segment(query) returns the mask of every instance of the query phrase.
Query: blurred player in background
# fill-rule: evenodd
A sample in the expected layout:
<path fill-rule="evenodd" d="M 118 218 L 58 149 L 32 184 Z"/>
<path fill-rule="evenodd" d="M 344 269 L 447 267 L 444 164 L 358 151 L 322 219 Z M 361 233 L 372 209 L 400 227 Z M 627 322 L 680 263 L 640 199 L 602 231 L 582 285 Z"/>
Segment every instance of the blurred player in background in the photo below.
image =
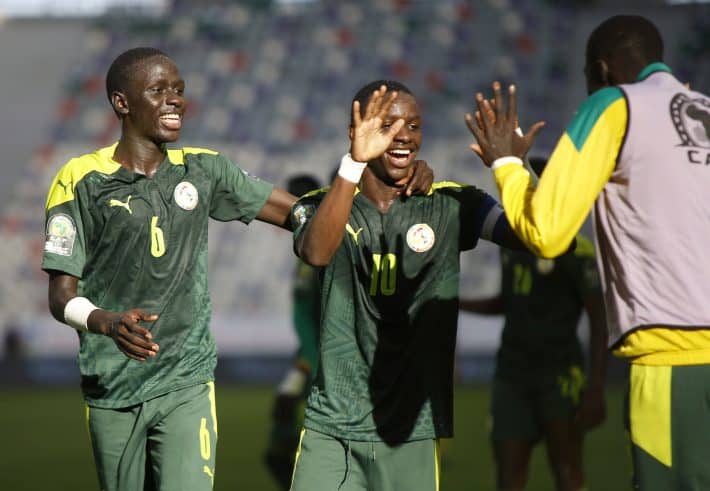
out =
<path fill-rule="evenodd" d="M 710 98 L 681 84 L 663 62 L 663 42 L 657 27 L 641 16 L 615 16 L 604 21 L 592 32 L 587 43 L 585 72 L 589 97 L 583 102 L 555 149 L 537 187 L 531 185 L 531 177 L 520 164 L 522 141 L 515 133 L 517 119 L 514 88 L 510 87 L 507 112 L 498 82 L 494 84 L 495 109 L 478 93 L 478 125 L 469 114 L 467 121 L 476 138 L 475 150 L 492 169 L 508 216 L 518 235 L 537 253 L 549 257 L 560 254 L 577 232 L 593 205 L 600 270 L 611 341 L 614 353 L 631 361 L 628 420 L 632 447 L 635 489 L 650 490 L 702 490 L 710 488 L 710 432 L 710 301 L 710 254 L 706 251 L 710 230 L 710 123 Z M 531 137 L 540 128 L 537 124 L 526 136 Z"/>
<path fill-rule="evenodd" d="M 494 199 L 474 187 L 448 183 L 436 184 L 428 195 L 405 198 L 401 182 L 410 174 L 422 141 L 421 118 L 416 100 L 407 87 L 393 81 L 377 81 L 363 87 L 354 97 L 350 133 L 352 156 L 346 154 L 330 189 L 300 199 L 293 210 L 295 250 L 305 262 L 323 268 L 320 367 L 307 402 L 304 426 L 295 467 L 292 491 L 368 490 L 438 490 L 439 475 L 438 438 L 453 436 L 453 361 L 458 313 L 459 251 L 472 249 L 480 238 L 511 246 L 521 246 L 506 224 L 505 216 Z"/>
<path fill-rule="evenodd" d="M 265 462 L 270 472 L 282 489 L 289 489 L 293 472 L 293 465 L 298 444 L 298 437 L 302 422 L 302 405 L 308 393 L 318 365 L 318 348 L 320 313 L 320 291 L 317 269 L 298 259 L 294 271 L 292 290 L 292 322 L 298 341 L 298 349 L 293 365 L 277 388 L 277 393 L 272 412 L 272 424 L 268 446 L 265 456 Z M 302 196 L 321 187 L 316 177 L 307 174 L 295 175 L 288 180 L 286 189 L 295 196 Z"/>
<path fill-rule="evenodd" d="M 529 463 L 533 447 L 542 439 L 545 444 L 549 461 L 558 490 L 577 491 L 584 488 L 582 449 L 584 432 L 605 420 L 604 383 L 607 336 L 601 292 L 592 242 L 580 235 L 576 236 L 576 249 L 555 259 L 542 259 L 528 253 L 501 249 L 501 290 L 495 297 L 476 299 L 460 299 L 460 309 L 486 315 L 505 315 L 505 323 L 497 356 L 495 375 L 492 388 L 491 415 L 492 419 L 491 438 L 497 469 L 497 486 L 499 490 L 524 490 L 527 480 Z M 577 333 L 580 316 L 585 309 L 590 318 L 589 377 L 584 374 L 584 359 Z M 532 166 L 539 174 L 546 163 L 544 159 L 530 159 Z"/>

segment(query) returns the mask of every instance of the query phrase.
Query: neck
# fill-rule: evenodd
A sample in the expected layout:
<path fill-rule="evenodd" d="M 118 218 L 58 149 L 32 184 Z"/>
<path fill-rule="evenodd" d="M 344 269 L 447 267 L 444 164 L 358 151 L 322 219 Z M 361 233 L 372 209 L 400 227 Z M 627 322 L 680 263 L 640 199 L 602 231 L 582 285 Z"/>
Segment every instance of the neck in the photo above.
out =
<path fill-rule="evenodd" d="M 381 179 L 368 167 L 363 174 L 359 186 L 361 193 L 375 205 L 381 212 L 386 213 L 394 201 L 400 198 L 405 188 L 404 186 L 398 186 L 394 184 L 389 184 Z"/>
<path fill-rule="evenodd" d="M 130 135 L 123 134 L 120 139 L 113 155 L 113 159 L 125 168 L 130 171 L 150 177 L 154 175 L 158 168 L 165 158 L 166 154 L 165 146 L 145 139 L 134 138 Z"/>

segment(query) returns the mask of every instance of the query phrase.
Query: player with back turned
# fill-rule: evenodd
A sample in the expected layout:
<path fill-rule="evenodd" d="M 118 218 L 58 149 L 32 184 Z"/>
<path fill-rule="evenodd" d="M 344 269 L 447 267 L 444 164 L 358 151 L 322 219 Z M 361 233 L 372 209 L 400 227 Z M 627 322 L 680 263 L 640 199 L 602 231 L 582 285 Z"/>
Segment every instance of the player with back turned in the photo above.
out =
<path fill-rule="evenodd" d="M 710 232 L 710 168 L 705 157 L 710 154 L 710 98 L 678 81 L 663 62 L 663 42 L 657 27 L 641 16 L 609 17 L 594 30 L 587 41 L 585 72 L 589 93 L 559 141 L 536 188 L 519 161 L 521 141 L 514 133 L 517 119 L 514 87 L 510 88 L 507 112 L 498 82 L 494 84 L 495 109 L 477 93 L 478 124 L 468 115 L 467 121 L 477 140 L 475 150 L 493 170 L 507 215 L 518 236 L 535 252 L 551 258 L 564 250 L 594 205 L 597 250 L 612 350 L 631 362 L 628 402 L 628 423 L 632 446 L 635 488 L 646 490 L 706 490 L 710 484 L 710 437 L 707 429 L 710 424 L 710 306 L 710 258 L 706 246 Z"/>

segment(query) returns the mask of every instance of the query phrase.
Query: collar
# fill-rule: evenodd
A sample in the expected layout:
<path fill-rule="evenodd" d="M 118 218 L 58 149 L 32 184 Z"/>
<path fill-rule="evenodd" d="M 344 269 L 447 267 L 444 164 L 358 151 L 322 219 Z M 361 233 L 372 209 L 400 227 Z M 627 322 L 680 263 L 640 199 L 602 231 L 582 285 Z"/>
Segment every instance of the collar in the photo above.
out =
<path fill-rule="evenodd" d="M 672 73 L 671 69 L 665 64 L 661 62 L 655 62 L 646 66 L 639 74 L 636 79 L 636 83 L 643 80 L 652 74 L 656 72 L 663 71 L 663 72 Z"/>

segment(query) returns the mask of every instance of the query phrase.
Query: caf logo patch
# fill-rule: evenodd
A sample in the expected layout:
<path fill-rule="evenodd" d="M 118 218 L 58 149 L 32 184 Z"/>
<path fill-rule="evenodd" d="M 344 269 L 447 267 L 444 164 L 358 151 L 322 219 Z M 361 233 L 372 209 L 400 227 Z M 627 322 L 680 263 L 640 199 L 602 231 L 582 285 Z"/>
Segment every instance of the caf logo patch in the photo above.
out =
<path fill-rule="evenodd" d="M 46 252 L 64 256 L 72 256 L 73 248 L 75 242 L 77 231 L 74 221 L 69 215 L 59 213 L 51 217 L 47 223 L 46 234 L 46 239 L 44 249 Z"/>
<path fill-rule="evenodd" d="M 680 137 L 682 142 L 681 146 L 689 146 L 706 148 L 710 148 L 710 102 L 702 98 L 691 99 L 686 95 L 682 93 L 678 93 L 672 98 L 670 106 L 670 111 L 673 124 Z"/>
<path fill-rule="evenodd" d="M 431 227 L 427 224 L 421 223 L 423 224 L 415 224 L 408 229 L 406 236 L 407 245 L 415 252 L 424 252 L 430 250 L 433 246 L 435 242 L 435 234 Z"/>
<path fill-rule="evenodd" d="M 174 196 L 175 201 L 179 207 L 187 211 L 191 211 L 197 206 L 199 198 L 198 197 L 198 191 L 192 183 L 186 181 L 182 181 L 175 187 Z"/>

